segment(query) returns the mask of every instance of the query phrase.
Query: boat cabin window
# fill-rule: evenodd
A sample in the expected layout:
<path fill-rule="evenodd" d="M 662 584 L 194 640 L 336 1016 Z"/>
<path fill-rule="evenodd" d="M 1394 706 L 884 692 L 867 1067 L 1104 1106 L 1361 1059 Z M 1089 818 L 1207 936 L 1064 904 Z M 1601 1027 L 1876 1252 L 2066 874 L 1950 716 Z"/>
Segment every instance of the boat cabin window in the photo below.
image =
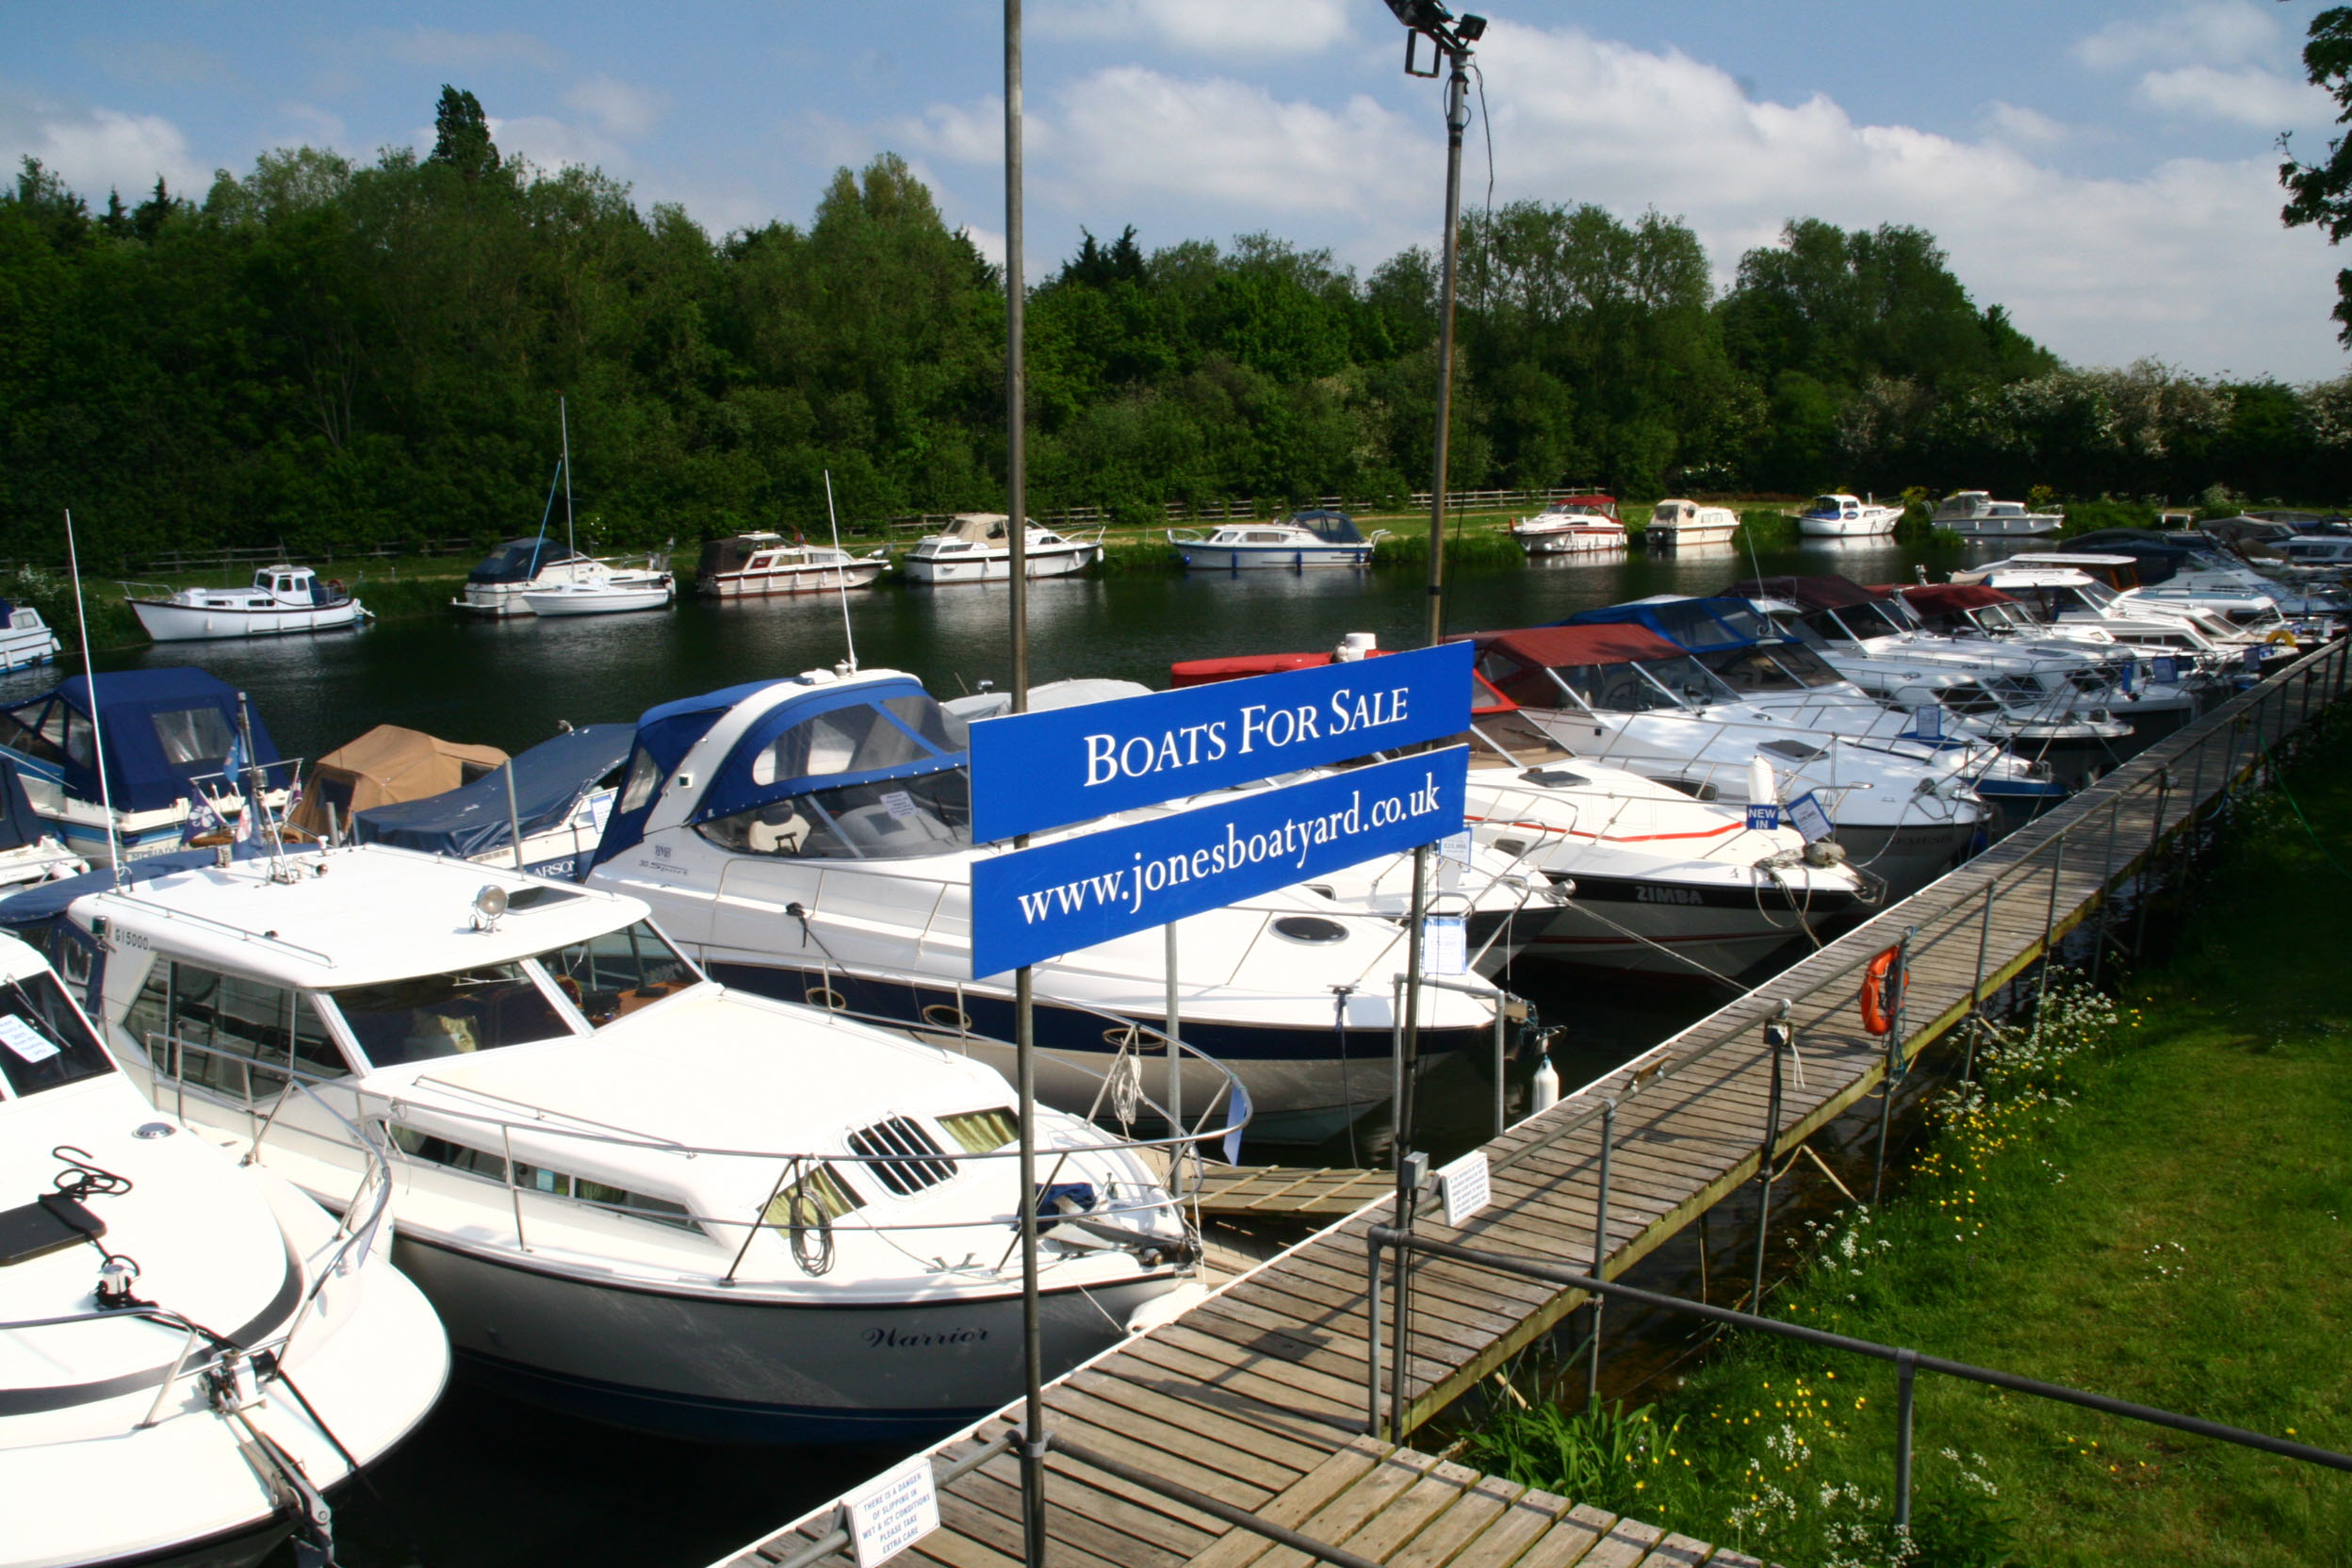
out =
<path fill-rule="evenodd" d="M 649 752 L 640 744 L 634 751 L 617 808 L 623 813 L 640 810 L 647 805 L 661 780 L 662 770 Z"/>
<path fill-rule="evenodd" d="M 178 765 L 225 759 L 231 748 L 232 739 L 228 718 L 218 707 L 208 706 L 155 712 L 152 717 L 153 727 L 168 762 Z"/>
<path fill-rule="evenodd" d="M 1707 656 L 1704 662 L 1737 694 L 1792 692 L 1837 686 L 1843 678 L 1816 653 L 1799 643 L 1781 642 L 1767 645 L 1731 650 Z"/>
<path fill-rule="evenodd" d="M 292 989 L 167 958 L 157 958 L 124 1019 L 125 1028 L 146 1051 L 158 1075 L 206 1087 L 246 1103 L 267 1102 L 284 1091 L 288 1072 L 308 1083 L 347 1076 L 350 1067 L 310 1002 Z"/>
<path fill-rule="evenodd" d="M 57 978 L 45 971 L 0 983 L 0 1081 L 14 1099 L 111 1072 L 114 1064 Z"/>
<path fill-rule="evenodd" d="M 691 1230 L 698 1229 L 688 1208 L 673 1200 L 629 1191 L 604 1183 L 516 1161 L 514 1166 L 514 1184 L 523 1189 L 574 1200 L 632 1217 Z M 391 1130 L 397 1146 L 412 1158 L 504 1184 L 508 1164 L 501 1154 L 428 1134 L 413 1127 L 395 1125 Z"/>
<path fill-rule="evenodd" d="M 809 858 L 888 859 L 944 854 L 971 844 L 969 778 L 959 765 L 915 776 L 841 786 L 773 801 L 696 825 L 696 830 L 704 839 L 730 852 Z"/>
<path fill-rule="evenodd" d="M 335 990 L 328 993 L 371 1064 L 381 1067 L 556 1038 L 573 1032 L 531 976 L 517 963 L 508 962 Z"/>
<path fill-rule="evenodd" d="M 693 966 L 647 922 L 640 921 L 623 929 L 605 933 L 537 956 L 537 960 L 593 1025 L 599 1026 L 700 980 Z"/>
<path fill-rule="evenodd" d="M 69 745 L 74 749 L 73 760 L 87 766 L 91 754 L 88 737 L 88 721 L 60 700 L 44 704 L 31 704 L 0 715 L 0 743 L 24 755 L 53 763 L 67 761 Z"/>
<path fill-rule="evenodd" d="M 1975 681 L 1962 681 L 1937 692 L 1938 700 L 1949 710 L 1966 715 L 1989 715 L 2001 713 L 2004 710 L 1999 698 Z"/>

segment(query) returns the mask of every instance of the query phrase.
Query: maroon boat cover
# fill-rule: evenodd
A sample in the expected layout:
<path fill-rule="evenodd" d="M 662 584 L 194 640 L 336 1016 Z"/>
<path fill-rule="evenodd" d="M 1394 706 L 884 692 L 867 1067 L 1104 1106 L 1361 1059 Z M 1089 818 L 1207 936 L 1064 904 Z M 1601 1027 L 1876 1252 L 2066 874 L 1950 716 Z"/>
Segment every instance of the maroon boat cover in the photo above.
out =
<path fill-rule="evenodd" d="M 1955 614 L 1999 603 L 2015 602 L 2012 596 L 1985 585 L 1947 583 L 1905 586 L 1899 589 L 1907 601 L 1924 614 L 1943 615 Z"/>

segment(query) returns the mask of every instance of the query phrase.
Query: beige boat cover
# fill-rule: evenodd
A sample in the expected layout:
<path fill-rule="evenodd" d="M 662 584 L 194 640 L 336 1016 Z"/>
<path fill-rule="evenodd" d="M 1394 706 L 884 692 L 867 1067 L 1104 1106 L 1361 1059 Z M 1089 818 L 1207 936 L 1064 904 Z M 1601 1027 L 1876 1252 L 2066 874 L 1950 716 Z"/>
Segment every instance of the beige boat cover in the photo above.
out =
<path fill-rule="evenodd" d="M 505 752 L 494 747 L 451 743 L 405 727 L 383 724 L 321 758 L 314 766 L 300 805 L 290 820 L 293 825 L 322 836 L 328 828 L 327 807 L 331 805 L 347 836 L 352 813 L 377 806 L 420 799 L 452 790 L 499 767 L 508 760 Z"/>

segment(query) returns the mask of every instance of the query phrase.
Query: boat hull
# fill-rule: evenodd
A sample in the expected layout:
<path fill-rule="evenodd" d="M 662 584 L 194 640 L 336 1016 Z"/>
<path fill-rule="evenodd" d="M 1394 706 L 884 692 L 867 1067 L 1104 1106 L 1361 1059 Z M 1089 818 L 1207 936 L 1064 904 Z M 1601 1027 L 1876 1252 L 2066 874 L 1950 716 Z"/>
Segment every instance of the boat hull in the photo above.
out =
<path fill-rule="evenodd" d="M 1609 530 L 1551 530 L 1538 533 L 1519 533 L 1516 537 L 1527 554 L 1579 554 L 1624 550 L 1627 544 L 1627 534 L 1623 529 Z"/>
<path fill-rule="evenodd" d="M 1798 522 L 1800 533 L 1806 537 L 1838 538 L 1876 537 L 1892 534 L 1901 517 L 1899 514 L 1883 517 L 1832 518 L 1800 515 Z"/>
<path fill-rule="evenodd" d="M 1701 889 L 1623 878 L 1577 876 L 1575 894 L 1527 951 L 1527 956 L 1587 966 L 1702 980 L 1713 975 L 1732 976 L 1804 938 L 1807 924 L 1818 933 L 1824 923 L 1859 908 L 1860 901 L 1852 892 L 1817 891 L 1796 903 L 1777 889 Z"/>
<path fill-rule="evenodd" d="M 1356 546 L 1237 546 L 1183 543 L 1176 547 L 1185 565 L 1196 570 L 1231 572 L 1246 569 L 1302 570 L 1313 567 L 1361 567 L 1368 564 L 1374 549 L 1370 544 Z"/>
<path fill-rule="evenodd" d="M 255 610 L 184 605 L 164 601 L 133 599 L 129 603 L 146 633 L 155 642 L 219 640 L 298 634 L 349 629 L 367 612 L 356 599 L 319 608 L 288 607 Z"/>
<path fill-rule="evenodd" d="M 972 551 L 951 556 L 908 555 L 903 565 L 909 580 L 935 585 L 1010 580 L 1010 553 Z M 1075 574 L 1084 570 L 1100 557 L 1101 547 L 1097 543 L 1068 547 L 1054 547 L 1027 552 L 1026 575 L 1032 579 Z"/>
<path fill-rule="evenodd" d="M 2015 516 L 1952 519 L 1936 519 L 1932 526 L 1952 532 L 1965 539 L 2003 539 L 2050 536 L 2059 532 L 2064 518 L 2056 515 Z"/>
<path fill-rule="evenodd" d="M 730 1297 L 723 1291 L 655 1290 L 611 1280 L 572 1276 L 433 1237 L 403 1233 L 394 1258 L 436 1307 L 466 1372 L 512 1395 L 603 1423 L 705 1442 L 808 1443 L 920 1442 L 980 1419 L 1020 1395 L 1023 1379 L 1021 1292 L 874 1305 L 819 1305 Z M 1129 1315 L 1179 1282 L 1171 1270 L 1112 1284 L 1043 1291 L 1039 1322 L 1045 1377 L 1052 1378 L 1122 1339 Z M 992 1262 L 1008 1233 L 980 1238 Z"/>
<path fill-rule="evenodd" d="M 672 590 L 665 586 L 657 588 L 615 589 L 583 593 L 546 592 L 526 593 L 521 597 L 531 612 L 543 618 L 553 618 L 645 612 L 665 609 L 672 600 Z"/>
<path fill-rule="evenodd" d="M 1691 526 L 1663 528 L 1654 525 L 1644 531 L 1644 541 L 1651 549 L 1670 551 L 1691 547 L 1715 546 L 1729 543 L 1736 535 L 1738 524 Z"/>

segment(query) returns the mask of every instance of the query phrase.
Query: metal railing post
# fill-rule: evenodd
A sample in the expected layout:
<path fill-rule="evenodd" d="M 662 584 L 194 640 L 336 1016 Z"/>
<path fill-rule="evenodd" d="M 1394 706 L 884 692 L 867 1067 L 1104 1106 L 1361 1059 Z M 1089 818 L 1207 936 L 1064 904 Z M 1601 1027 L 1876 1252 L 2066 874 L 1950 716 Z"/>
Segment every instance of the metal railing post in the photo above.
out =
<path fill-rule="evenodd" d="M 1494 1135 L 1499 1139 L 1508 1129 L 1508 1115 L 1506 1100 L 1507 1010 L 1498 997 L 1495 1009 L 1494 1049 Z"/>
<path fill-rule="evenodd" d="M 2170 768 L 2168 764 L 2159 769 L 2157 776 L 2157 796 L 2148 847 L 2140 876 L 2140 896 L 2132 948 L 2132 962 L 2137 963 L 2141 956 L 2156 872 L 2156 860 L 2168 810 Z"/>
<path fill-rule="evenodd" d="M 1783 1088 L 1781 1054 L 1789 1036 L 1789 1004 L 1784 999 L 1781 1017 L 1765 1024 L 1765 1040 L 1771 1054 L 1767 1119 L 1760 1149 L 1758 1229 L 1753 1263 L 1750 1304 L 1760 1309 L 1773 1171 L 1782 1104 Z"/>
<path fill-rule="evenodd" d="M 2067 829 L 2063 827 L 2052 842 L 2053 850 L 2050 886 L 2046 911 L 2045 934 L 2042 944 L 2041 972 L 2036 1000 L 2037 1009 L 2046 995 L 2050 972 L 2055 960 L 2054 940 L 2054 917 L 2063 868 L 2063 854 Z"/>
<path fill-rule="evenodd" d="M 1907 927 L 1897 944 L 1895 964 L 1890 977 L 1894 1001 L 1890 1014 L 1883 1072 L 1882 1112 L 1877 1143 L 1872 1205 L 1880 1203 L 1890 1135 L 1892 1102 L 1903 1066 L 1902 1044 L 1904 1027 L 1904 999 L 1907 993 L 1907 961 L 1909 945 L 1917 927 Z"/>
<path fill-rule="evenodd" d="M 2112 886 L 2113 869 L 2119 822 L 2119 813 L 2124 792 L 2118 790 L 2112 800 L 2109 829 L 2099 887 L 2099 919 L 2091 973 L 2091 984 L 2096 988 L 2103 971 L 2103 960 L 2108 942 L 2114 899 Z"/>
<path fill-rule="evenodd" d="M 1596 1201 L 1592 1273 L 1595 1279 L 1605 1278 L 1605 1266 L 1609 1251 L 1609 1233 L 1610 1166 L 1617 1102 L 1613 1097 L 1604 1100 Z M 1597 1410 L 1602 1354 L 1604 1298 L 1596 1293 L 1592 1298 L 1592 1329 L 1588 1376 L 1588 1409 Z"/>
<path fill-rule="evenodd" d="M 1897 1351 L 1898 1383 L 1898 1411 L 1896 1442 L 1895 1522 L 1897 1529 L 1907 1530 L 1910 1523 L 1912 1486 L 1915 1379 L 1918 1352 L 1905 1348 Z"/>
<path fill-rule="evenodd" d="M 1366 1434 L 1376 1439 L 1380 1436 L 1380 1371 L 1382 1353 L 1380 1301 L 1381 1245 L 1377 1235 L 1368 1233 L 1366 1238 L 1368 1341 L 1366 1375 Z"/>
<path fill-rule="evenodd" d="M 1969 1033 L 1965 1049 L 1963 1082 L 1972 1082 L 1974 1055 L 1983 1032 L 1982 993 L 1988 951 L 1990 915 L 2000 877 L 1997 872 L 1987 879 L 1980 923 L 1980 938 L 1970 995 Z"/>

